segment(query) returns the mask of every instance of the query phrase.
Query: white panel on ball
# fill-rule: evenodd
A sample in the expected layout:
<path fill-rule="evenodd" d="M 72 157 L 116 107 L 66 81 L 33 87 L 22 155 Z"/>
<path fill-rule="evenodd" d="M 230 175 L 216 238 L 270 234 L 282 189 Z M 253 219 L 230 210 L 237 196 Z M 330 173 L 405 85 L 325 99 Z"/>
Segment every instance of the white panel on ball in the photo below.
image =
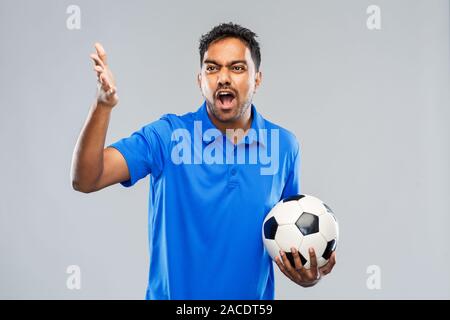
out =
<path fill-rule="evenodd" d="M 319 268 L 324 266 L 328 263 L 328 259 L 327 261 L 326 259 L 322 257 L 318 257 L 317 259 L 318 265 Z"/>
<path fill-rule="evenodd" d="M 337 224 L 335 220 L 331 214 L 328 213 L 323 215 L 319 216 L 319 230 L 322 235 L 323 235 L 327 242 L 338 238 L 338 233 Z"/>
<path fill-rule="evenodd" d="M 275 240 L 265 239 L 264 238 L 264 243 L 265 247 L 272 259 L 275 259 L 276 256 L 279 256 L 279 251 L 280 249 L 278 245 Z"/>
<path fill-rule="evenodd" d="M 278 228 L 275 236 L 275 240 L 279 246 L 281 250 L 286 252 L 290 252 L 292 247 L 299 248 L 302 243 L 303 236 L 299 230 L 296 226 L 291 224 L 292 225 L 286 225 L 278 226 Z"/>
<path fill-rule="evenodd" d="M 302 209 L 299 204 L 298 201 L 287 201 L 289 202 L 282 203 L 279 205 L 278 210 L 276 210 L 274 215 L 276 220 L 278 223 L 278 225 L 293 224 L 295 223 L 300 216 L 302 212 Z"/>
<path fill-rule="evenodd" d="M 312 213 L 317 215 L 319 216 L 325 213 L 326 209 L 321 200 L 315 197 L 309 195 L 302 198 L 298 201 L 304 213 L 305 212 Z"/>

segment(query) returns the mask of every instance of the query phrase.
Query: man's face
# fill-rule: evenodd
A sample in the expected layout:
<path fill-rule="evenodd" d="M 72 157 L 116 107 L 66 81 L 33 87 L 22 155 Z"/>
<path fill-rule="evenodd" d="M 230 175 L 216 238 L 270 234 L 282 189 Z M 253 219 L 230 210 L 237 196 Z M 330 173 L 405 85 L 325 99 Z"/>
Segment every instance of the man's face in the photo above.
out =
<path fill-rule="evenodd" d="M 245 113 L 251 104 L 253 96 L 261 81 L 261 72 L 257 72 L 249 48 L 239 38 L 224 38 L 210 44 L 204 55 L 201 71 L 198 77 L 198 83 L 205 98 L 209 110 L 216 119 L 225 123 L 231 123 L 239 120 Z"/>

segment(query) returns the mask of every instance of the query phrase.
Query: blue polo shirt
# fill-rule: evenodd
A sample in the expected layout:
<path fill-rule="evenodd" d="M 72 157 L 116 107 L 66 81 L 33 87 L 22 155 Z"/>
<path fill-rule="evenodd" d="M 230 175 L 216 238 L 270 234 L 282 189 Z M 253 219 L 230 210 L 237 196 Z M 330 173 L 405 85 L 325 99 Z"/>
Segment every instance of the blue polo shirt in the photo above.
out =
<path fill-rule="evenodd" d="M 127 188 L 150 174 L 148 221 L 150 261 L 146 299 L 274 299 L 274 274 L 272 261 L 263 245 L 261 228 L 265 216 L 277 202 L 283 198 L 300 192 L 299 177 L 300 154 L 298 142 L 292 133 L 264 119 L 252 104 L 252 120 L 251 129 L 244 139 L 235 144 L 214 126 L 208 115 L 205 101 L 198 110 L 183 115 L 165 114 L 157 121 L 147 124 L 133 134 L 110 145 L 118 150 L 125 158 L 131 179 L 120 183 Z"/>

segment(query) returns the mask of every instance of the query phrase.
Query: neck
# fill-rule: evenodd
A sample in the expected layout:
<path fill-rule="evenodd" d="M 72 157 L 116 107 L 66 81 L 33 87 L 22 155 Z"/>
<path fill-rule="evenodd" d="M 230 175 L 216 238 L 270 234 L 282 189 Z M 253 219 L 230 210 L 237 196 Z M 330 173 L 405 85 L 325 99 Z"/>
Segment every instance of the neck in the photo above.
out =
<path fill-rule="evenodd" d="M 223 122 L 219 120 L 210 112 L 209 108 L 207 108 L 208 115 L 211 121 L 216 127 L 219 130 L 224 134 L 228 134 L 227 130 L 230 130 L 232 135 L 232 136 L 227 137 L 236 144 L 244 137 L 248 130 L 251 126 L 252 120 L 252 109 L 250 105 L 242 116 L 237 119 L 233 121 L 227 122 Z"/>
<path fill-rule="evenodd" d="M 214 116 L 210 111 L 208 107 L 207 109 L 208 115 L 211 121 L 216 127 L 218 129 L 223 133 L 225 133 L 227 129 L 231 129 L 235 130 L 237 129 L 241 129 L 245 131 L 249 129 L 251 126 L 251 120 L 252 122 L 251 115 L 252 111 L 251 110 L 251 106 L 247 108 L 247 109 L 243 115 L 234 121 L 226 122 L 221 121 Z"/>

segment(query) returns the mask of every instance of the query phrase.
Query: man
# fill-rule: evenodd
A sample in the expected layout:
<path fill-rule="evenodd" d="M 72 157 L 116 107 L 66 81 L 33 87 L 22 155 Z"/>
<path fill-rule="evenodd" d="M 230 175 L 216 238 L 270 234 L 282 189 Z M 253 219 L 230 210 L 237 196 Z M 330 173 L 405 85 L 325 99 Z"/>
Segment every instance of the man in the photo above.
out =
<path fill-rule="evenodd" d="M 96 191 L 116 183 L 128 187 L 150 174 L 149 231 L 150 266 L 146 299 L 274 299 L 274 275 L 271 260 L 264 248 L 261 237 L 261 227 L 265 216 L 276 203 L 282 199 L 300 192 L 299 179 L 300 149 L 297 141 L 292 133 L 264 119 L 252 103 L 252 98 L 262 81 L 260 48 L 253 32 L 233 23 L 217 25 L 200 39 L 200 71 L 197 82 L 205 99 L 199 110 L 182 115 L 167 114 L 104 149 L 105 138 L 112 109 L 118 102 L 114 77 L 107 63 L 105 51 L 99 43 L 95 45 L 97 53 L 91 55 L 99 81 L 97 100 L 92 107 L 75 148 L 72 169 L 73 189 L 86 193 Z M 310 251 L 311 268 L 307 270 L 302 266 L 298 252 L 293 248 L 294 266 L 282 251 L 276 262 L 281 271 L 294 282 L 304 287 L 315 285 L 322 275 L 329 273 L 335 264 L 334 254 L 326 266 L 318 270 L 314 251 Z"/>

